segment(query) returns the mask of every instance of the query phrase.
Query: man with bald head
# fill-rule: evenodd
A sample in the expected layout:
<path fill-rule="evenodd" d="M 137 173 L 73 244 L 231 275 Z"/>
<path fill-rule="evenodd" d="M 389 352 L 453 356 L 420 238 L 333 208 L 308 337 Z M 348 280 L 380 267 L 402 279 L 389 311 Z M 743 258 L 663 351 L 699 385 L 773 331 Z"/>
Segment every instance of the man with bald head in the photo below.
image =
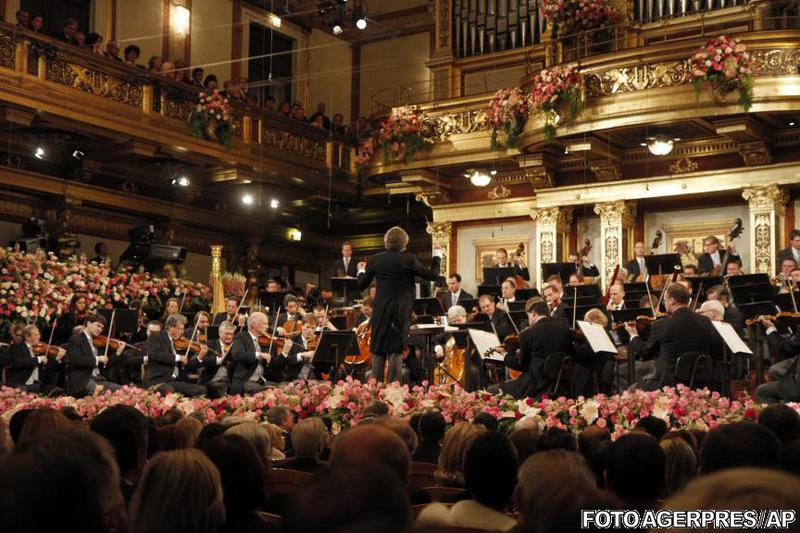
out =
<path fill-rule="evenodd" d="M 258 338 L 267 334 L 268 326 L 268 318 L 263 312 L 254 312 L 247 319 L 247 330 L 236 335 L 230 350 L 231 357 L 235 364 L 231 386 L 231 394 L 250 394 L 266 389 L 270 381 L 277 381 L 269 378 L 280 374 L 283 358 L 275 356 L 267 351 L 262 351 Z"/>

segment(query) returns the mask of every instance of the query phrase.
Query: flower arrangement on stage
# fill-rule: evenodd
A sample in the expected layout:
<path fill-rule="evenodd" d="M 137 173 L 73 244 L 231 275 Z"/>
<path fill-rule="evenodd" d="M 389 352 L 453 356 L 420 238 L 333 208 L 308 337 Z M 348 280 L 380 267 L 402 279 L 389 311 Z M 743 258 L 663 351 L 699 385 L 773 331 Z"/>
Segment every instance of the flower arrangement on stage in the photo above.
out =
<path fill-rule="evenodd" d="M 421 148 L 424 144 L 422 121 L 417 112 L 412 107 L 401 107 L 393 109 L 390 115 L 382 122 L 378 136 L 378 141 L 383 151 L 384 163 L 395 161 L 411 162 L 417 150 Z"/>
<path fill-rule="evenodd" d="M 607 24 L 613 17 L 613 8 L 604 0 L 542 0 L 541 7 L 541 13 L 546 22 L 552 24 L 556 33 L 556 27 L 562 27 L 566 36 L 572 34 L 601 27 Z"/>
<path fill-rule="evenodd" d="M 20 252 L 10 249 L 0 249 L 0 328 L 4 329 L 14 322 L 33 322 L 43 325 L 51 324 L 54 317 L 66 310 L 75 295 L 85 296 L 89 312 L 99 309 L 125 306 L 135 299 L 141 300 L 144 306 L 161 310 L 167 297 L 185 298 L 184 309 L 196 309 L 206 307 L 210 290 L 204 285 L 180 278 L 154 276 L 147 272 L 134 271 L 130 268 L 114 271 L 105 263 L 100 264 L 89 262 L 85 256 L 73 256 L 65 260 L 59 260 L 55 254 L 41 251 L 33 253 Z"/>
<path fill-rule="evenodd" d="M 698 100 L 704 83 L 710 83 L 715 98 L 719 98 L 724 102 L 724 94 L 733 91 L 737 91 L 739 95 L 739 102 L 746 112 L 751 108 L 753 101 L 753 85 L 754 65 L 745 45 L 739 39 L 724 35 L 717 38 L 711 39 L 690 58 L 690 64 L 689 75 L 692 79 Z"/>
<path fill-rule="evenodd" d="M 409 388 L 398 384 L 382 385 L 373 380 L 363 383 L 349 378 L 334 384 L 327 382 L 297 382 L 283 385 L 249 396 L 227 396 L 219 399 L 187 398 L 174 394 L 163 396 L 155 392 L 126 386 L 114 393 L 107 391 L 77 400 L 69 397 L 49 398 L 9 388 L 0 388 L 0 415 L 7 419 L 17 410 L 27 408 L 74 406 L 83 417 L 92 417 L 108 406 L 119 403 L 134 406 L 148 416 L 157 417 L 176 407 L 186 414 L 199 413 L 208 424 L 232 416 L 264 421 L 267 410 L 274 406 L 286 406 L 300 418 L 323 416 L 331 418 L 335 432 L 359 422 L 369 404 L 376 399 L 386 402 L 394 416 L 405 418 L 428 409 L 440 409 L 448 424 L 473 420 L 476 414 L 486 412 L 497 418 L 502 429 L 509 432 L 519 419 L 530 418 L 542 429 L 556 427 L 578 433 L 591 426 L 607 427 L 614 439 L 633 428 L 640 418 L 651 415 L 663 419 L 671 429 L 696 429 L 709 430 L 726 423 L 757 419 L 762 406 L 751 399 L 732 400 L 706 390 L 694 390 L 681 386 L 650 392 L 639 391 L 610 396 L 598 395 L 591 398 L 566 399 L 516 400 L 506 396 L 494 396 L 486 392 L 467 392 L 458 387 L 437 386 Z M 800 405 L 794 404 L 793 408 L 800 410 Z"/>
<path fill-rule="evenodd" d="M 517 138 L 522 131 L 531 109 L 530 95 L 526 95 L 521 88 L 509 88 L 497 91 L 492 98 L 486 111 L 486 120 L 492 129 L 491 146 L 493 150 L 498 149 L 503 145 L 512 148 L 516 146 Z M 498 138 L 498 131 L 503 131 L 505 135 L 505 142 L 501 144 Z"/>
<path fill-rule="evenodd" d="M 233 138 L 231 108 L 229 99 L 221 94 L 217 89 L 210 93 L 203 92 L 199 93 L 199 100 L 189 118 L 192 129 L 192 135 L 195 137 L 217 142 L 228 148 L 233 146 Z"/>
<path fill-rule="evenodd" d="M 558 66 L 548 69 L 543 69 L 536 74 L 532 82 L 531 97 L 532 108 L 541 114 L 544 125 L 544 130 L 547 140 L 551 140 L 555 137 L 556 126 L 575 119 L 579 114 L 582 106 L 581 95 L 581 76 L 577 68 L 569 66 Z"/>

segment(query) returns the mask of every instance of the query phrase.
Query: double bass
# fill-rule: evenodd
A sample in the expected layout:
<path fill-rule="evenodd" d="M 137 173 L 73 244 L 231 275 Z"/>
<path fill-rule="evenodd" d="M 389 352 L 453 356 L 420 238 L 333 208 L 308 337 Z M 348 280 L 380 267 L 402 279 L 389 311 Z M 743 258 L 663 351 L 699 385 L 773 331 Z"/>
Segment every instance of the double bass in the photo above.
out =
<path fill-rule="evenodd" d="M 726 269 L 730 253 L 730 244 L 732 241 L 740 236 L 743 230 L 743 223 L 741 218 L 736 218 L 733 226 L 728 236 L 728 242 L 729 244 L 719 266 L 715 266 L 708 276 L 718 276 L 724 273 L 723 270 Z"/>
<path fill-rule="evenodd" d="M 663 233 L 660 229 L 655 231 L 655 236 L 651 244 L 650 255 L 655 255 L 657 250 L 661 246 L 663 239 Z M 638 283 L 646 281 L 647 273 L 641 271 L 634 281 Z"/>
<path fill-rule="evenodd" d="M 516 287 L 525 289 L 529 288 L 528 282 L 523 279 L 521 275 L 517 274 L 515 277 Z M 525 244 L 522 242 L 520 242 L 514 254 L 516 258 L 523 258 L 525 251 Z M 517 264 L 515 261 L 515 267 Z"/>

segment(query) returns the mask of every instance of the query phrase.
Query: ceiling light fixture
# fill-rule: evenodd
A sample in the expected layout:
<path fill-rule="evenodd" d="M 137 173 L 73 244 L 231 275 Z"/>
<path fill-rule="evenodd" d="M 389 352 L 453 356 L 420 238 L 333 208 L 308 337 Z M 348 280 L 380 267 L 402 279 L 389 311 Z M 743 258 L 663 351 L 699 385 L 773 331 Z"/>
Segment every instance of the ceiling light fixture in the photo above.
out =
<path fill-rule="evenodd" d="M 301 241 L 302 237 L 302 232 L 298 229 L 291 229 L 289 232 L 289 236 L 290 240 L 298 242 Z"/>
<path fill-rule="evenodd" d="M 674 141 L 678 140 L 663 134 L 659 134 L 647 139 L 647 147 L 651 154 L 658 156 L 665 156 L 671 153 L 674 147 Z"/>
<path fill-rule="evenodd" d="M 279 29 L 281 28 L 282 21 L 280 17 L 274 14 L 270 13 L 269 12 L 268 17 L 270 23 L 274 28 Z"/>
<path fill-rule="evenodd" d="M 792 127 L 796 125 L 797 124 L 793 121 L 791 122 L 789 122 L 789 126 Z"/>
<path fill-rule="evenodd" d="M 74 150 L 72 154 L 72 157 L 75 159 L 80 160 L 84 158 L 85 157 L 85 153 L 83 151 L 79 150 Z"/>
<path fill-rule="evenodd" d="M 242 196 L 241 200 L 243 204 L 248 205 L 252 205 L 254 201 L 253 197 L 250 193 L 246 193 Z"/>
<path fill-rule="evenodd" d="M 186 176 L 179 176 L 181 177 L 174 178 L 172 181 L 172 185 L 178 187 L 188 187 L 190 184 L 190 179 Z"/>
<path fill-rule="evenodd" d="M 358 17 L 355 23 L 356 27 L 360 30 L 362 30 L 366 29 L 367 25 L 367 20 L 365 17 L 361 16 L 359 17 Z"/>
<path fill-rule="evenodd" d="M 472 184 L 477 187 L 484 187 L 490 184 L 492 180 L 492 177 L 496 175 L 497 171 L 495 170 L 487 173 L 485 170 L 479 169 L 470 169 L 465 173 L 465 177 L 469 179 Z"/>
<path fill-rule="evenodd" d="M 270 206 L 272 209 L 276 209 L 278 208 L 280 204 L 278 199 L 274 198 L 270 200 Z"/>
<path fill-rule="evenodd" d="M 332 33 L 337 36 L 341 35 L 342 34 L 344 30 L 342 24 L 337 22 L 333 25 L 332 29 Z"/>
<path fill-rule="evenodd" d="M 172 18 L 173 27 L 176 34 L 185 36 L 189 33 L 191 24 L 191 13 L 187 7 L 180 5 L 173 7 Z"/>
<path fill-rule="evenodd" d="M 41 160 L 44 159 L 46 153 L 44 148 L 40 146 L 38 146 L 37 148 L 36 146 L 34 153 L 34 157 Z"/>

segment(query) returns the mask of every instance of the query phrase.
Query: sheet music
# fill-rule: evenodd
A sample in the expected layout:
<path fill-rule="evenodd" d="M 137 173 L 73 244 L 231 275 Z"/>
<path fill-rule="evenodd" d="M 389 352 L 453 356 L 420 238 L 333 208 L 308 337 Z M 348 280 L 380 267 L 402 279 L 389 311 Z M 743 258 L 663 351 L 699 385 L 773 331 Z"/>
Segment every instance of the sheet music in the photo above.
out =
<path fill-rule="evenodd" d="M 617 353 L 617 349 L 609 337 L 604 328 L 598 325 L 583 321 L 577 321 L 578 326 L 584 335 L 592 349 L 595 353 L 604 352 Z"/>
<path fill-rule="evenodd" d="M 504 361 L 504 356 L 493 351 L 489 355 L 485 355 L 491 350 L 502 345 L 497 335 L 493 332 L 488 332 L 476 329 L 468 329 L 469 334 L 472 342 L 478 351 L 482 359 L 486 359 L 496 361 Z"/>
<path fill-rule="evenodd" d="M 432 324 L 415 324 L 409 329 L 432 329 L 441 328 L 445 332 L 459 331 L 457 327 L 441 325 L 434 323 Z"/>
<path fill-rule="evenodd" d="M 734 329 L 729 323 L 718 321 L 712 321 L 712 323 L 728 347 L 732 354 L 738 353 L 753 354 L 752 350 L 748 346 L 739 336 Z"/>

